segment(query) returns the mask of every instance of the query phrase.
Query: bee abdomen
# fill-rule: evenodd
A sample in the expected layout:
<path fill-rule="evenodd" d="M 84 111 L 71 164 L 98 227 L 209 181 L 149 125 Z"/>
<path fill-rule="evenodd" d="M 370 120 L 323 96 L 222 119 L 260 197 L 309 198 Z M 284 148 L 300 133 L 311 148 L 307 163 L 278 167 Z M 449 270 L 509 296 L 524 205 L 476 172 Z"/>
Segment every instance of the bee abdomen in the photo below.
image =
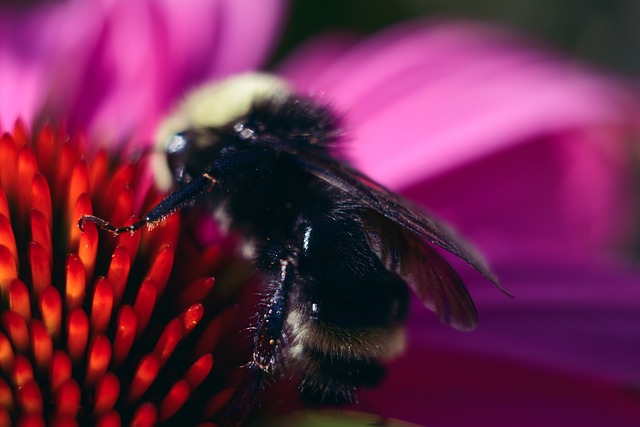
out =
<path fill-rule="evenodd" d="M 303 377 L 300 386 L 303 397 L 308 403 L 355 403 L 355 390 L 360 387 L 375 387 L 382 379 L 385 373 L 384 362 L 392 359 L 403 351 L 405 343 L 404 327 L 398 325 L 383 327 L 343 327 L 317 319 L 309 318 L 298 311 L 293 311 L 288 318 L 289 327 L 293 332 L 293 341 L 289 350 L 290 357 L 298 365 Z"/>
<path fill-rule="evenodd" d="M 387 361 L 397 357 L 405 348 L 405 338 L 404 327 L 400 325 L 365 327 L 341 326 L 315 318 L 305 318 L 308 316 L 296 310 L 289 314 L 288 323 L 291 330 L 295 331 L 294 338 L 291 349 L 292 356 L 296 357 L 306 351 L 320 352 L 332 355 L 337 358 L 348 359 L 379 360 Z"/>
<path fill-rule="evenodd" d="M 372 359 L 346 358 L 341 358 L 331 354 L 305 349 L 299 362 L 302 366 L 303 377 L 300 386 L 303 400 L 310 404 L 319 404 L 323 403 L 340 404 L 356 403 L 356 389 L 360 387 L 375 387 L 381 382 L 385 374 L 385 368 L 380 362 Z"/>

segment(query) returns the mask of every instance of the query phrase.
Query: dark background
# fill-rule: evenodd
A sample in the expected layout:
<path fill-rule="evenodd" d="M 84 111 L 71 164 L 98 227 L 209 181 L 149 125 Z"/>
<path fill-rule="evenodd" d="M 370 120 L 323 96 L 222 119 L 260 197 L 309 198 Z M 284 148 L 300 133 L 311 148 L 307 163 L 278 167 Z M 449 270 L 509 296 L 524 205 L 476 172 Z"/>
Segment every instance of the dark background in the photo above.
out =
<path fill-rule="evenodd" d="M 447 18 L 468 18 L 497 23 L 520 31 L 546 43 L 568 54 L 625 74 L 640 74 L 640 0 L 324 0 L 320 1 L 292 0 L 289 20 L 275 60 L 312 35 L 328 30 L 349 30 L 364 34 L 370 33 L 399 21 L 418 17 Z"/>

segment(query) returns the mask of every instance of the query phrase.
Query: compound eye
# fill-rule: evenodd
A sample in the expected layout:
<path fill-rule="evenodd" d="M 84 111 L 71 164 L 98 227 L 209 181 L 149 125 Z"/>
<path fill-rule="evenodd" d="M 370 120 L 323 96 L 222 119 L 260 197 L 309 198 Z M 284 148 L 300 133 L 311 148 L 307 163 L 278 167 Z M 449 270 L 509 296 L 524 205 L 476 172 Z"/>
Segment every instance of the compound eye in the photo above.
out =
<path fill-rule="evenodd" d="M 173 176 L 175 184 L 185 184 L 190 178 L 185 172 L 186 165 L 188 158 L 193 146 L 192 138 L 189 137 L 189 132 L 180 132 L 171 136 L 165 145 L 165 153 L 167 158 L 167 162 Z"/>
<path fill-rule="evenodd" d="M 249 140 L 255 135 L 255 130 L 253 126 L 248 123 L 242 122 L 237 122 L 233 127 L 234 131 L 238 137 L 242 140 Z"/>

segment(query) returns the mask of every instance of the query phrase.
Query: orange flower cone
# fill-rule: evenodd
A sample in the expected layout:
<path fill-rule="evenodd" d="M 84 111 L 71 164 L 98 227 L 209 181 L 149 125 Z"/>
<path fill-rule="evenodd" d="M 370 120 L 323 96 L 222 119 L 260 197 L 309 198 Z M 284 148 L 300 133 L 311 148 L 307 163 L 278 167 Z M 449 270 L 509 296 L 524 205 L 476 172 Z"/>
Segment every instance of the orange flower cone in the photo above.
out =
<path fill-rule="evenodd" d="M 235 311 L 213 299 L 214 270 L 223 269 L 219 245 L 202 249 L 180 237 L 180 215 L 174 215 L 152 230 L 115 237 L 98 231 L 93 223 L 86 223 L 82 231 L 76 226 L 81 215 L 98 214 L 116 223 L 136 220 L 135 200 L 145 173 L 138 163 L 113 164 L 104 151 L 87 156 L 83 136 L 69 138 L 64 132 L 45 125 L 32 142 L 24 125 L 18 121 L 12 132 L 5 133 L 0 140 L 0 415 L 0 426 L 83 425 L 117 426 L 122 425 L 151 426 L 157 423 L 188 420 L 194 424 L 215 418 L 234 392 L 223 374 L 215 374 L 217 345 Z M 161 197 L 149 191 L 146 206 Z M 185 251 L 189 256 L 180 257 L 178 251 Z"/>

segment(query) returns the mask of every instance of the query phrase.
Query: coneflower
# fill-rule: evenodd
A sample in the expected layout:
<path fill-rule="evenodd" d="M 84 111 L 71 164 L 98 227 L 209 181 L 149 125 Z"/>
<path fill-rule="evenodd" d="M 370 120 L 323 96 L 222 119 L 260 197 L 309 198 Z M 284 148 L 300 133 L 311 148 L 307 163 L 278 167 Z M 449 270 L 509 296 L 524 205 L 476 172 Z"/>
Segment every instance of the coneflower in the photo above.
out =
<path fill-rule="evenodd" d="M 88 156 L 82 135 L 71 137 L 46 124 L 32 140 L 21 121 L 0 138 L 0 290 L 2 295 L 0 345 L 0 425 L 151 425 L 179 420 L 192 425 L 214 419 L 234 391 L 223 373 L 215 372 L 217 344 L 234 310 L 210 296 L 215 281 L 211 274 L 221 266 L 220 246 L 200 248 L 181 233 L 180 215 L 174 215 L 152 230 L 115 237 L 99 231 L 90 223 L 80 231 L 76 224 L 81 215 L 97 213 L 121 224 L 136 218 L 135 199 L 141 187 L 143 166 L 135 162 L 114 163 L 103 150 Z M 151 190 L 147 195 L 148 204 L 159 199 Z"/>

